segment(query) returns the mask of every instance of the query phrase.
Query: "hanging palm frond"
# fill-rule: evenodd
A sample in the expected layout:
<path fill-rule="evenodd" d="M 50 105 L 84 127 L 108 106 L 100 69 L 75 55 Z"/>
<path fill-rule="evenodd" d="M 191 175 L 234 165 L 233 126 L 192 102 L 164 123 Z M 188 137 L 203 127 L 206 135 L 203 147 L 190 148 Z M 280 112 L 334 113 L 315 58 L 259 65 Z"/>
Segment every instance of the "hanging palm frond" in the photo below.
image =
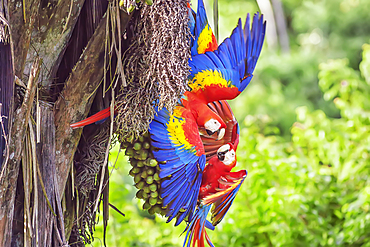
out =
<path fill-rule="evenodd" d="M 172 1 L 160 0 L 155 0 L 151 6 L 145 5 L 140 8 L 138 13 L 132 17 L 133 38 L 130 46 L 126 52 L 124 58 L 124 69 L 128 86 L 121 86 L 120 92 L 117 98 L 117 105 L 118 113 L 116 118 L 117 132 L 123 137 L 133 133 L 138 136 L 144 133 L 148 128 L 150 122 L 154 116 L 155 112 L 155 104 L 160 110 L 163 106 L 171 111 L 186 88 L 186 79 L 189 71 L 188 60 L 190 57 L 189 40 L 190 34 L 188 26 L 188 14 L 187 1 L 179 0 Z"/>

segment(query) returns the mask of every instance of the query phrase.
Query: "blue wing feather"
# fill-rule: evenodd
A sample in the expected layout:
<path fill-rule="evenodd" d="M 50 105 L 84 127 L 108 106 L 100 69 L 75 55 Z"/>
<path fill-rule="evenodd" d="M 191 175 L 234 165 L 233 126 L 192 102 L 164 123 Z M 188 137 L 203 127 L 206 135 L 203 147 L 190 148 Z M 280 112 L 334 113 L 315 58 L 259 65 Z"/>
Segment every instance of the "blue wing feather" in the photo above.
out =
<path fill-rule="evenodd" d="M 152 146 L 154 146 L 153 154 L 156 160 L 163 163 L 159 165 L 160 169 L 159 177 L 164 179 L 161 184 L 161 188 L 160 195 L 163 199 L 163 206 L 167 208 L 166 217 L 168 217 L 168 222 L 177 217 L 176 224 L 180 224 L 186 216 L 191 217 L 196 206 L 204 168 L 206 161 L 204 150 L 200 137 L 196 135 L 191 137 L 195 140 L 188 140 L 185 133 L 198 133 L 198 127 L 192 114 L 186 109 L 178 105 L 172 115 L 165 109 L 160 110 L 150 125 L 150 131 L 152 142 Z M 183 136 L 179 136 L 177 132 L 172 131 L 183 131 Z M 193 145 L 201 145 L 197 147 Z"/>
<path fill-rule="evenodd" d="M 265 34 L 266 24 L 263 19 L 263 16 L 258 13 L 254 15 L 251 30 L 250 27 L 250 16 L 248 15 L 246 19 L 244 29 L 242 28 L 242 24 L 240 18 L 237 26 L 233 31 L 230 38 L 226 38 L 218 48 L 217 50 L 208 52 L 204 54 L 195 55 L 189 62 L 191 69 L 190 79 L 194 78 L 199 73 L 206 70 L 229 71 L 229 78 L 232 78 L 230 87 L 237 87 L 239 93 L 234 92 L 229 95 L 225 94 L 220 94 L 207 99 L 212 101 L 224 99 L 230 99 L 235 98 L 238 94 L 244 90 L 249 83 L 251 81 L 256 64 L 262 49 Z M 205 94 L 207 94 L 206 88 L 202 88 Z"/>

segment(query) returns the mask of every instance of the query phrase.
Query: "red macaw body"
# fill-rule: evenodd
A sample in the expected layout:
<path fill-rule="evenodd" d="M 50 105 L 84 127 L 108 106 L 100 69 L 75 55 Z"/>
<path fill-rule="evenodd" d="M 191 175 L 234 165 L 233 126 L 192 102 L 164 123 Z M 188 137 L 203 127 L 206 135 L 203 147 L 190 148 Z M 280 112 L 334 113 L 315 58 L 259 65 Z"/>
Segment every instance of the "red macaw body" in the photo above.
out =
<path fill-rule="evenodd" d="M 236 150 L 239 140 L 239 126 L 237 121 L 233 114 L 232 110 L 228 103 L 225 100 L 215 101 L 206 105 L 210 108 L 210 109 L 222 118 L 222 119 L 226 124 L 225 136 L 221 139 L 218 138 L 218 134 L 210 135 L 209 136 L 204 128 L 199 128 L 199 132 L 201 136 L 202 142 L 205 150 L 207 162 L 214 156 L 216 155 L 219 148 L 223 145 L 228 143 L 232 143 Z"/>
<path fill-rule="evenodd" d="M 163 200 L 163 206 L 167 208 L 166 218 L 168 216 L 168 222 L 177 217 L 176 226 L 188 215 L 190 219 L 195 210 L 198 199 L 206 162 L 214 157 L 217 157 L 217 151 L 220 147 L 229 142 L 236 147 L 239 141 L 239 130 L 237 121 L 233 115 L 230 107 L 226 101 L 220 101 L 211 103 L 207 105 L 211 112 L 221 116 L 226 125 L 225 137 L 219 141 L 216 134 L 209 136 L 208 134 L 202 135 L 206 131 L 197 125 L 195 119 L 188 109 L 182 106 L 177 106 L 171 115 L 165 108 L 161 110 L 150 125 L 151 143 L 155 148 L 153 151 L 154 156 L 160 164 L 160 177 L 165 179 L 161 184 L 160 196 Z"/>
<path fill-rule="evenodd" d="M 188 91 L 184 93 L 184 97 L 181 100 L 182 105 L 190 111 L 191 111 L 199 127 L 206 127 L 206 123 L 212 119 L 218 121 L 219 125 L 217 130 L 226 128 L 226 124 L 225 123 L 219 115 L 212 111 L 210 109 L 207 105 L 208 102 L 203 98 L 196 95 L 189 91 Z M 222 136 L 217 137 L 220 139 L 223 137 L 223 133 Z M 216 131 L 215 129 L 212 134 Z"/>
<path fill-rule="evenodd" d="M 226 173 L 230 172 L 231 170 L 235 165 L 234 163 L 234 166 L 227 166 L 220 162 L 217 157 L 213 157 L 206 166 L 204 171 L 203 174 L 202 181 L 199 194 L 199 198 L 200 200 L 209 195 L 212 194 L 216 193 L 217 191 L 216 189 L 220 187 L 219 182 L 220 177 L 226 175 Z"/>
<path fill-rule="evenodd" d="M 207 196 L 216 193 L 218 188 L 221 188 L 219 181 L 220 177 L 224 176 L 231 172 L 232 168 L 234 168 L 236 164 L 236 157 L 235 153 L 236 149 L 232 143 L 229 143 L 222 146 L 218 149 L 217 155 L 210 159 L 203 173 L 199 196 L 199 200 L 201 200 Z M 225 159 L 225 154 L 230 154 L 228 158 L 228 162 L 224 161 Z M 221 148 L 227 148 L 222 152 Z"/>
<path fill-rule="evenodd" d="M 204 247 L 204 241 L 205 239 L 210 246 L 214 246 L 206 232 L 205 228 L 213 229 L 223 218 L 232 204 L 237 193 L 247 174 L 246 170 L 242 170 L 237 172 L 231 172 L 231 170 L 236 164 L 235 147 L 230 143 L 219 148 L 219 150 L 226 147 L 226 151 L 219 151 L 217 157 L 210 159 L 208 164 L 204 170 L 198 200 L 198 206 L 193 216 L 190 220 L 185 230 L 187 232 L 184 243 L 184 246 L 190 246 L 191 242 L 199 247 Z M 210 210 L 212 211 L 211 224 L 206 220 L 208 213 Z M 211 208 L 213 203 L 215 207 Z"/>

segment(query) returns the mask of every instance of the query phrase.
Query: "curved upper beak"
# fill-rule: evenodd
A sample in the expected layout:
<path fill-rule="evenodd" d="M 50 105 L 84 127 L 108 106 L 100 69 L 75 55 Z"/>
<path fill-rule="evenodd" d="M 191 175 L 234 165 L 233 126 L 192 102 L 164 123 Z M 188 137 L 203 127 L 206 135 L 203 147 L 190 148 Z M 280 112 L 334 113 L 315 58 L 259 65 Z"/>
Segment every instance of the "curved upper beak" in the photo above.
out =
<path fill-rule="evenodd" d="M 218 135 L 217 139 L 215 140 L 220 140 L 224 137 L 225 133 L 225 128 L 222 128 L 217 131 Z"/>

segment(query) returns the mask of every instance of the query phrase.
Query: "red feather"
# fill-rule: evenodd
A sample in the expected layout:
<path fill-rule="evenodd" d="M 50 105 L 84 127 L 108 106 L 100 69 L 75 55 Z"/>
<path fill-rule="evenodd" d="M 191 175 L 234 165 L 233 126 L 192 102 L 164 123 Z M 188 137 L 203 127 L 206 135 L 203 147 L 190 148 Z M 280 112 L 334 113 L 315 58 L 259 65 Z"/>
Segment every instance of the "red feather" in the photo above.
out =
<path fill-rule="evenodd" d="M 72 124 L 69 126 L 73 128 L 73 129 L 85 126 L 102 120 L 109 117 L 111 115 L 110 108 L 110 107 L 107 108 L 83 120 Z M 116 114 L 116 109 L 115 112 Z"/>

